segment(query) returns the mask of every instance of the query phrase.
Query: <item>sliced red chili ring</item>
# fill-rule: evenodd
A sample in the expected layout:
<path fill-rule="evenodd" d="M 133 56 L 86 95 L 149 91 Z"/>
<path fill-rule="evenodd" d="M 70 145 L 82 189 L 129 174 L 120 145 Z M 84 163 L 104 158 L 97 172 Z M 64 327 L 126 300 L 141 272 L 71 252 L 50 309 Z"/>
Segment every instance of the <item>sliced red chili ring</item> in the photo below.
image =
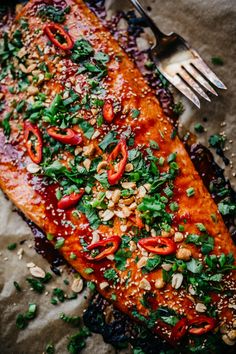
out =
<path fill-rule="evenodd" d="M 200 316 L 191 320 L 189 320 L 188 325 L 189 323 L 189 328 L 188 332 L 195 335 L 201 335 L 206 333 L 210 331 L 215 328 L 216 323 L 215 319 L 203 315 L 201 316 Z"/>
<path fill-rule="evenodd" d="M 166 255 L 171 254 L 176 252 L 176 245 L 174 241 L 172 239 L 160 237 L 161 236 L 156 236 L 158 237 L 151 237 L 142 239 L 138 241 L 138 244 L 149 252 L 150 252 L 162 255 Z"/>
<path fill-rule="evenodd" d="M 126 142 L 124 139 L 121 139 L 109 156 L 108 159 L 108 168 L 109 166 L 108 175 L 108 180 L 109 184 L 113 185 L 119 182 L 119 181 L 122 177 L 124 172 L 128 157 L 128 154 Z M 115 161 L 119 154 L 123 155 L 122 156 L 121 160 L 116 164 L 116 170 L 115 167 Z"/>
<path fill-rule="evenodd" d="M 111 123 L 113 120 L 115 116 L 113 105 L 113 101 L 111 99 L 107 99 L 104 104 L 103 107 L 103 112 L 102 110 L 103 116 L 106 122 Z"/>
<path fill-rule="evenodd" d="M 42 157 L 43 142 L 41 133 L 37 125 L 33 124 L 29 121 L 25 121 L 24 124 L 24 136 L 26 141 L 26 145 L 27 151 L 31 159 L 34 163 L 39 164 L 42 160 L 43 155 Z"/>
<path fill-rule="evenodd" d="M 177 342 L 186 334 L 188 327 L 188 322 L 186 318 L 183 318 L 179 320 L 173 328 L 172 330 L 170 339 L 173 344 Z"/>
<path fill-rule="evenodd" d="M 59 48 L 64 50 L 68 50 L 72 49 L 73 45 L 73 41 L 69 33 L 64 30 L 63 27 L 58 24 L 53 23 L 49 23 L 51 24 L 47 24 L 44 28 L 44 31 L 52 43 Z M 57 37 L 62 38 L 64 42 L 62 44 Z"/>
<path fill-rule="evenodd" d="M 90 261 L 99 261 L 105 258 L 109 255 L 113 254 L 117 251 L 119 247 L 121 242 L 121 238 L 118 236 L 113 236 L 108 238 L 97 242 L 93 244 L 91 244 L 87 247 L 88 251 L 92 251 L 96 249 L 101 249 L 101 253 L 100 251 L 96 256 L 95 254 L 93 258 L 93 256 L 87 253 L 85 253 L 85 258 Z"/>
<path fill-rule="evenodd" d="M 66 195 L 60 199 L 57 205 L 59 209 L 63 209 L 64 210 L 72 207 L 75 206 L 82 197 L 84 193 L 84 189 L 81 189 L 79 194 L 74 192 L 69 195 Z"/>
<path fill-rule="evenodd" d="M 63 133 L 60 133 L 61 130 L 56 127 L 51 127 L 47 129 L 47 133 L 53 138 L 58 141 L 65 144 L 74 145 L 79 145 L 82 141 L 82 137 L 80 133 L 74 131 L 73 129 L 69 128 L 63 130 Z"/>

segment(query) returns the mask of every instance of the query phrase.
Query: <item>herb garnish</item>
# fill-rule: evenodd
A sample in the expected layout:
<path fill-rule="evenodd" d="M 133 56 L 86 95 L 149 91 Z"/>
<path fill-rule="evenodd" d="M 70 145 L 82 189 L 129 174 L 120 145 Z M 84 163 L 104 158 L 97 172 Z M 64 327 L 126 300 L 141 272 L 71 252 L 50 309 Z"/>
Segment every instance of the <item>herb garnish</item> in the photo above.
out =
<path fill-rule="evenodd" d="M 21 291 L 22 290 L 18 282 L 14 281 L 13 283 L 17 291 Z"/>
<path fill-rule="evenodd" d="M 17 328 L 21 329 L 25 329 L 27 327 L 29 320 L 31 320 L 35 318 L 37 309 L 37 305 L 35 304 L 29 304 L 28 311 L 24 314 L 18 314 L 17 318 L 16 319 L 16 324 Z"/>
<path fill-rule="evenodd" d="M 8 245 L 7 248 L 7 249 L 11 251 L 11 250 L 15 250 L 17 246 L 17 244 L 16 243 L 12 243 Z"/>
<path fill-rule="evenodd" d="M 38 16 L 42 18 L 43 21 L 45 21 L 48 19 L 49 19 L 54 22 L 58 23 L 62 23 L 65 21 L 66 17 L 64 16 L 70 12 L 70 6 L 68 6 L 64 8 L 62 8 L 50 5 L 41 5 L 38 10 L 37 13 Z"/>
<path fill-rule="evenodd" d="M 201 246 L 201 250 L 203 254 L 207 254 L 213 250 L 214 248 L 214 238 L 206 234 L 204 235 L 189 234 L 187 237 L 185 242 L 188 243 L 192 243 L 198 246 Z"/>
<path fill-rule="evenodd" d="M 45 350 L 46 354 L 54 354 L 55 352 L 55 348 L 53 344 L 51 343 L 47 344 L 47 345 Z"/>
<path fill-rule="evenodd" d="M 85 340 L 87 337 L 91 335 L 91 334 L 88 328 L 84 326 L 84 327 L 81 328 L 79 332 L 69 337 L 69 341 L 67 347 L 68 352 L 72 354 L 78 354 L 85 346 L 86 345 Z"/>
<path fill-rule="evenodd" d="M 119 277 L 116 271 L 113 268 L 105 270 L 103 274 L 105 279 L 106 279 L 115 283 L 117 283 L 119 279 Z"/>
<path fill-rule="evenodd" d="M 212 57 L 211 60 L 214 65 L 216 65 L 220 66 L 224 65 L 224 62 L 222 58 L 218 56 L 214 56 L 216 57 Z"/>
<path fill-rule="evenodd" d="M 40 280 L 39 280 L 32 278 L 28 278 L 26 279 L 30 285 L 33 289 L 35 291 L 41 294 L 44 291 L 45 287 Z"/>
<path fill-rule="evenodd" d="M 81 322 L 81 318 L 78 316 L 69 316 L 64 313 L 61 313 L 60 315 L 60 319 L 61 319 L 65 322 L 70 324 L 75 327 L 76 327 L 80 326 Z"/>

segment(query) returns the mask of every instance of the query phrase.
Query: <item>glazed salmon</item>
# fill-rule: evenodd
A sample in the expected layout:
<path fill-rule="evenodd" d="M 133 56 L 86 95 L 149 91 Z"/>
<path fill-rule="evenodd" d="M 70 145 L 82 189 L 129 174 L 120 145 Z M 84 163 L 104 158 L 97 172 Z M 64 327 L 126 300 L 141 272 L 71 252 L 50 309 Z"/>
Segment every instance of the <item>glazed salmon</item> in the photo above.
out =
<path fill-rule="evenodd" d="M 179 138 L 173 135 L 173 126 L 164 114 L 156 97 L 133 62 L 119 46 L 108 31 L 82 1 L 63 0 L 48 3 L 40 0 L 32 0 L 22 11 L 7 34 L 3 34 L 0 56 L 1 70 L 1 117 L 2 127 L 0 131 L 0 186 L 4 192 L 23 213 L 40 228 L 68 262 L 86 279 L 94 283 L 98 291 L 118 308 L 133 318 L 146 324 L 149 329 L 175 345 L 182 340 L 189 341 L 191 347 L 196 339 L 202 338 L 202 344 L 214 333 L 228 345 L 235 345 L 235 261 L 236 249 L 216 205 L 203 184 Z M 224 328 L 224 334 L 219 334 L 220 328 Z"/>

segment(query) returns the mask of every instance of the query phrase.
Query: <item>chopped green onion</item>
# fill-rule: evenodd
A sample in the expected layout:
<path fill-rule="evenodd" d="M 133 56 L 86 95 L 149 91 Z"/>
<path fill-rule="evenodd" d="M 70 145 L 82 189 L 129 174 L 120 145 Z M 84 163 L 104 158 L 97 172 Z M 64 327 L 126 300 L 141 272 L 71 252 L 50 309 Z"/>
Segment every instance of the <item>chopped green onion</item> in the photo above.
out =
<path fill-rule="evenodd" d="M 187 189 L 186 192 L 187 196 L 190 197 L 195 195 L 195 189 L 192 187 L 191 187 Z"/>
<path fill-rule="evenodd" d="M 16 243 L 12 243 L 8 245 L 7 248 L 7 249 L 11 251 L 11 250 L 15 250 L 17 246 L 17 244 Z"/>
<path fill-rule="evenodd" d="M 194 129 L 197 133 L 201 133 L 204 132 L 204 128 L 200 123 L 196 123 L 198 124 L 195 124 Z"/>
<path fill-rule="evenodd" d="M 196 225 L 199 230 L 199 231 L 204 232 L 206 231 L 206 227 L 201 223 L 197 223 Z"/>
<path fill-rule="evenodd" d="M 140 114 L 140 110 L 136 109 L 132 109 L 131 112 L 131 117 L 133 118 L 137 118 Z"/>
<path fill-rule="evenodd" d="M 59 249 L 60 248 L 64 245 L 65 239 L 63 237 L 59 237 L 56 242 L 55 245 L 55 249 Z"/>

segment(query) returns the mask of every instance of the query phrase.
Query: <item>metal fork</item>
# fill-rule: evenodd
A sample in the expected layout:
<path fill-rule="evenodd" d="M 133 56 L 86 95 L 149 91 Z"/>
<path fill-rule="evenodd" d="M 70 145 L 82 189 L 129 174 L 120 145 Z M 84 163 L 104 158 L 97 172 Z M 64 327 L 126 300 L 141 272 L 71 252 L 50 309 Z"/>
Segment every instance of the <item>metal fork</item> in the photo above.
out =
<path fill-rule="evenodd" d="M 204 88 L 208 91 L 217 96 L 217 92 L 213 89 L 212 84 L 221 89 L 226 89 L 226 87 L 206 64 L 197 52 L 196 50 L 192 49 L 186 41 L 180 36 L 173 32 L 168 35 L 164 34 L 147 14 L 138 0 L 130 0 L 134 6 L 146 21 L 155 36 L 155 43 L 150 49 L 153 60 L 161 74 L 184 95 L 190 100 L 200 109 L 200 100 L 194 92 L 195 91 L 209 102 L 210 99 L 203 89 Z"/>

